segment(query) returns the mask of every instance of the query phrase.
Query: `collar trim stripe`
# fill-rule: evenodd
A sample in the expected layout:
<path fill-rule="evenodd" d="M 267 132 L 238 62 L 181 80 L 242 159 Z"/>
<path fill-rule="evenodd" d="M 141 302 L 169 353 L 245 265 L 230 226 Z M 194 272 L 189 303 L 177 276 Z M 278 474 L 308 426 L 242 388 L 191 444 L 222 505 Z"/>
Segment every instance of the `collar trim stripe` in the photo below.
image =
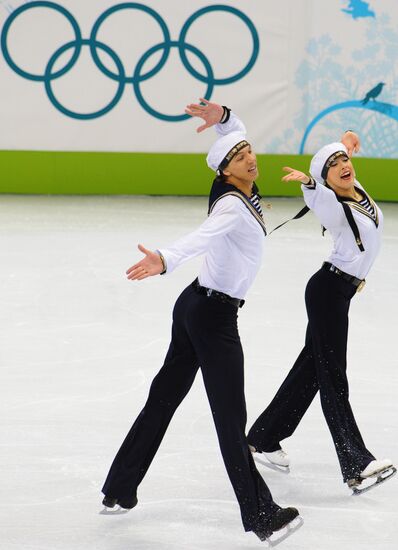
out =
<path fill-rule="evenodd" d="M 245 205 L 260 225 L 263 230 L 265 237 L 267 234 L 266 227 L 263 219 L 253 205 L 248 197 L 242 196 L 244 195 L 238 192 L 232 191 L 223 194 L 217 199 L 213 203 L 209 211 L 209 215 L 210 215 L 218 201 L 222 199 L 223 197 L 228 196 L 235 196 L 239 198 Z"/>
<path fill-rule="evenodd" d="M 371 219 L 375 224 L 377 228 L 379 224 L 379 219 L 377 210 L 376 206 L 374 206 L 375 210 L 375 218 L 368 210 L 358 203 L 349 201 L 345 201 L 350 207 Z"/>
<path fill-rule="evenodd" d="M 354 209 L 371 219 L 375 224 L 377 228 L 379 224 L 379 218 L 377 205 L 369 195 L 362 189 L 360 191 L 368 200 L 370 204 L 373 208 L 375 213 L 374 217 L 364 206 L 357 202 L 351 201 L 343 201 L 350 205 Z"/>

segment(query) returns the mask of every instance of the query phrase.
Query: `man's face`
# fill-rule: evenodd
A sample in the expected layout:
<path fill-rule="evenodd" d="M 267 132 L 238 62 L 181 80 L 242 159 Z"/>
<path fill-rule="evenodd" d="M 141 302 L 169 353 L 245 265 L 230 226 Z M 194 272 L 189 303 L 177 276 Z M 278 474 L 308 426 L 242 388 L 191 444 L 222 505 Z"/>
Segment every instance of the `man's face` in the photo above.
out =
<path fill-rule="evenodd" d="M 258 172 L 256 160 L 256 156 L 252 150 L 250 145 L 247 145 L 238 152 L 231 160 L 223 172 L 226 176 L 233 176 L 240 180 L 253 182 L 258 176 Z"/>

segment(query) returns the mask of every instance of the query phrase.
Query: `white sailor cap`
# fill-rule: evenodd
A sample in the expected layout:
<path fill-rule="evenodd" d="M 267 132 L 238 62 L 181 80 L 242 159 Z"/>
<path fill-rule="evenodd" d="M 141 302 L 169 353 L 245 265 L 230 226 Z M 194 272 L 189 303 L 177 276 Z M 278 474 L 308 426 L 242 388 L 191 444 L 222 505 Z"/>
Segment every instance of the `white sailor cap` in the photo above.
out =
<path fill-rule="evenodd" d="M 210 168 L 215 171 L 221 170 L 227 166 L 230 161 L 241 149 L 249 144 L 246 140 L 246 135 L 241 132 L 232 132 L 228 134 L 220 137 L 212 145 L 207 156 L 207 163 Z"/>
<path fill-rule="evenodd" d="M 337 158 L 344 155 L 348 157 L 347 147 L 342 142 L 335 142 L 322 147 L 313 157 L 310 164 L 310 174 L 318 183 L 323 184 L 326 179 L 330 164 L 332 162 Z"/>

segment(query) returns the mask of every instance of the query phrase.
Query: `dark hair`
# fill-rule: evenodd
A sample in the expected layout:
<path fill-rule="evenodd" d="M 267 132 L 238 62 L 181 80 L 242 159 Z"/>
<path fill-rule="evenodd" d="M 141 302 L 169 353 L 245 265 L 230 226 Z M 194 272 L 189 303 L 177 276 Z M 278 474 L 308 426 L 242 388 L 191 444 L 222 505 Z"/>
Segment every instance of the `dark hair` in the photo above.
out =
<path fill-rule="evenodd" d="M 322 169 L 321 176 L 326 182 L 328 172 L 330 167 L 331 163 L 332 162 L 338 158 L 343 156 L 349 159 L 349 158 L 348 154 L 344 151 L 337 151 L 328 157 L 328 158 L 325 162 L 323 167 Z"/>
<path fill-rule="evenodd" d="M 226 177 L 224 173 L 220 170 L 218 170 L 217 173 L 215 180 L 214 178 L 214 183 L 226 183 Z"/>

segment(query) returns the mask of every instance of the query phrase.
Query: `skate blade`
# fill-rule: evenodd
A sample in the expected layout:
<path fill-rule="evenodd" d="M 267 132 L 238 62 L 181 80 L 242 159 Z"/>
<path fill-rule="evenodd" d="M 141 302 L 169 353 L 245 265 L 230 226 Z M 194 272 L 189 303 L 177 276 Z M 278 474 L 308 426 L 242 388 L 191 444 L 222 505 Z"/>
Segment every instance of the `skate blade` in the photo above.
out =
<path fill-rule="evenodd" d="M 119 505 L 116 509 L 104 507 L 99 513 L 101 515 L 122 515 L 127 513 L 131 510 L 129 509 L 121 508 Z"/>
<path fill-rule="evenodd" d="M 263 457 L 258 453 L 254 454 L 254 460 L 258 463 L 272 470 L 285 474 L 289 474 L 290 470 L 289 466 L 285 467 L 286 466 L 281 466 L 271 463 L 267 458 Z"/>
<path fill-rule="evenodd" d="M 370 490 L 383 483 L 392 477 L 397 473 L 397 469 L 393 466 L 366 478 L 357 486 L 352 487 L 353 495 L 359 495 Z"/>
<path fill-rule="evenodd" d="M 304 522 L 303 518 L 301 516 L 297 516 L 297 517 L 284 527 L 281 529 L 275 532 L 269 537 L 266 540 L 269 548 L 275 547 L 285 540 L 297 531 L 303 526 Z"/>

